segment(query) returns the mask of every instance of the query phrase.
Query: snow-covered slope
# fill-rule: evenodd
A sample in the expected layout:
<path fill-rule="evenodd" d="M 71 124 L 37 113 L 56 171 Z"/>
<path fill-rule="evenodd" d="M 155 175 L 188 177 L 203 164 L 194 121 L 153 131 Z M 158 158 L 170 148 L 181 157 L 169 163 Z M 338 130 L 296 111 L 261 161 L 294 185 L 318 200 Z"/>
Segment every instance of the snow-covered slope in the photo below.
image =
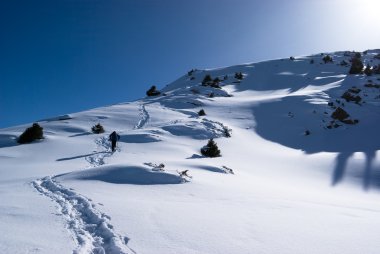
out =
<path fill-rule="evenodd" d="M 379 201 L 380 171 L 378 127 L 380 123 L 380 75 L 349 75 L 350 60 L 354 53 L 338 52 L 330 54 L 334 62 L 323 62 L 325 54 L 255 63 L 211 70 L 193 70 L 161 90 L 162 94 L 135 101 L 39 121 L 44 130 L 44 139 L 20 146 L 16 139 L 30 124 L 0 130 L 0 253 L 212 253 L 378 253 L 380 244 L 377 238 L 380 232 L 380 205 Z M 211 137 L 216 141 L 221 151 L 222 157 L 208 158 L 201 155 L 200 150 Z M 380 65 L 379 50 L 371 50 L 362 55 L 362 61 L 372 66 Z M 111 153 L 108 135 L 115 130 L 121 137 L 115 152 Z M 333 118 L 338 107 L 350 114 L 341 121 Z M 107 132 L 93 135 L 91 127 L 100 122 Z M 206 74 L 219 79 L 218 83 L 201 85 Z M 341 97 L 346 91 L 357 101 L 348 102 Z M 206 116 L 198 116 L 199 109 L 204 109 Z M 186 169 L 188 176 L 179 174 Z M 241 72 L 242 79 L 234 77 Z"/>

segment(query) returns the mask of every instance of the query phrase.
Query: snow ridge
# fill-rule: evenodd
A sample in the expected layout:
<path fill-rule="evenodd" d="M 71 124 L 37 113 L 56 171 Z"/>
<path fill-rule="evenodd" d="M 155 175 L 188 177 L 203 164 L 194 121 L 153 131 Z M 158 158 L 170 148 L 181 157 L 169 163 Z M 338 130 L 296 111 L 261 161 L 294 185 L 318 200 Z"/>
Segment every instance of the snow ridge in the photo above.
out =
<path fill-rule="evenodd" d="M 47 176 L 41 179 L 37 180 L 32 183 L 33 187 L 43 195 L 48 197 L 57 203 L 58 208 L 60 212 L 64 217 L 67 222 L 67 226 L 74 236 L 74 240 L 78 246 L 76 250 L 73 251 L 73 254 L 124 254 L 135 253 L 134 251 L 127 247 L 128 237 L 123 237 L 114 232 L 113 226 L 109 223 L 110 217 L 96 209 L 94 204 L 87 198 L 71 190 L 64 187 L 54 180 L 54 177 Z"/>
<path fill-rule="evenodd" d="M 139 110 L 140 119 L 136 126 L 135 125 L 134 129 L 140 129 L 144 127 L 146 125 L 150 118 L 148 111 L 146 109 L 144 104 L 141 104 Z"/>

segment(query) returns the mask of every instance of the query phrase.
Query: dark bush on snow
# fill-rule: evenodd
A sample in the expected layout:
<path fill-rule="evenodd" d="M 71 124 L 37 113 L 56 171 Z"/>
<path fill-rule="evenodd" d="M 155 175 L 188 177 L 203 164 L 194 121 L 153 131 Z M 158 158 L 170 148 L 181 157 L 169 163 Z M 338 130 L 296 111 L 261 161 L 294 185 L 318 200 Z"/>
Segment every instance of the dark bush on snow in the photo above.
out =
<path fill-rule="evenodd" d="M 211 82 L 212 82 L 212 79 L 210 75 L 208 73 L 204 78 L 202 82 L 202 85 L 206 85 Z"/>
<path fill-rule="evenodd" d="M 192 70 L 188 71 L 188 76 L 192 76 L 192 74 L 197 70 L 193 69 L 190 69 Z"/>
<path fill-rule="evenodd" d="M 220 151 L 216 143 L 213 139 L 210 139 L 208 142 L 208 144 L 202 148 L 201 149 L 201 154 L 207 157 L 217 157 L 221 156 Z"/>
<path fill-rule="evenodd" d="M 353 102 L 358 103 L 363 99 L 358 95 L 353 95 L 348 91 L 346 91 L 341 97 L 345 99 L 347 103 L 348 102 L 353 101 Z"/>
<path fill-rule="evenodd" d="M 337 120 L 343 121 L 349 117 L 349 115 L 346 111 L 339 107 L 332 113 L 331 117 L 334 119 L 338 119 Z"/>
<path fill-rule="evenodd" d="M 354 58 L 352 58 L 351 63 L 351 67 L 349 71 L 349 74 L 359 74 L 361 73 L 364 66 L 360 58 L 356 57 L 356 54 Z"/>
<path fill-rule="evenodd" d="M 371 76 L 373 71 L 372 70 L 370 65 L 367 65 L 365 69 L 364 70 L 364 74 L 368 76 Z"/>
<path fill-rule="evenodd" d="M 295 59 L 292 55 L 289 59 L 292 61 L 296 60 Z"/>
<path fill-rule="evenodd" d="M 104 133 L 105 131 L 103 127 L 99 122 L 98 124 L 97 124 L 93 126 L 92 127 L 91 129 L 93 133 L 97 134 Z"/>
<path fill-rule="evenodd" d="M 146 93 L 147 96 L 155 96 L 160 95 L 160 92 L 156 90 L 156 86 L 153 85 Z"/>
<path fill-rule="evenodd" d="M 204 110 L 205 109 L 201 109 L 198 113 L 199 116 L 205 116 L 206 114 Z"/>
<path fill-rule="evenodd" d="M 323 60 L 325 64 L 331 62 L 332 64 L 333 60 L 332 57 L 329 55 L 327 55 L 323 57 L 322 60 Z"/>
<path fill-rule="evenodd" d="M 34 123 L 32 126 L 32 127 L 27 128 L 19 137 L 18 139 L 18 143 L 22 144 L 29 143 L 35 140 L 39 139 L 43 139 L 43 129 L 38 123 Z"/>
<path fill-rule="evenodd" d="M 243 72 L 236 72 L 234 77 L 239 80 L 242 80 L 244 77 L 242 73 Z"/>

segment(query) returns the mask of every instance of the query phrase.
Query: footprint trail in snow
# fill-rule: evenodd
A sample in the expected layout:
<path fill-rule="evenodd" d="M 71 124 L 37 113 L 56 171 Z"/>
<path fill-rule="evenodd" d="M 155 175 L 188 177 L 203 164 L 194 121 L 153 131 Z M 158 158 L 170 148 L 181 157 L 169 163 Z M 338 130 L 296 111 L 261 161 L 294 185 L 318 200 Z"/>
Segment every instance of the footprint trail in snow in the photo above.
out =
<path fill-rule="evenodd" d="M 85 158 L 88 163 L 89 161 L 90 167 L 97 167 L 105 164 L 105 158 L 112 156 L 111 146 L 107 136 L 103 136 L 103 137 L 96 139 L 95 142 L 97 146 L 97 150 L 103 150 L 99 152 L 95 152 L 95 153 L 90 155 Z M 115 150 L 120 152 L 120 147 Z"/>
<path fill-rule="evenodd" d="M 139 112 L 140 110 L 139 116 L 140 114 L 140 119 L 136 126 L 135 125 L 134 129 L 140 129 L 144 127 L 146 125 L 150 118 L 148 111 L 146 109 L 144 104 L 142 104 L 141 106 L 140 104 Z"/>
<path fill-rule="evenodd" d="M 128 238 L 120 236 L 114 231 L 113 226 L 109 223 L 110 217 L 96 209 L 95 205 L 87 198 L 71 190 L 66 188 L 60 184 L 53 177 L 44 177 L 44 178 L 37 180 L 32 183 L 34 187 L 43 195 L 48 197 L 56 203 L 60 213 L 62 214 L 66 221 L 68 229 L 72 232 L 75 241 L 78 247 L 73 252 L 73 254 L 123 254 L 136 253 L 127 247 Z"/>
<path fill-rule="evenodd" d="M 107 215 L 97 210 L 91 200 L 75 192 L 71 189 L 66 188 L 55 180 L 55 176 L 53 177 L 48 176 L 32 182 L 33 187 L 41 194 L 51 199 L 56 203 L 60 214 L 62 214 L 66 222 L 68 228 L 72 234 L 77 246 L 78 246 L 73 252 L 73 254 L 123 254 L 136 253 L 127 246 L 128 238 L 117 234 L 109 222 L 111 218 Z M 84 158 L 90 163 L 91 167 L 97 167 L 105 164 L 104 158 L 112 156 L 112 152 L 110 146 L 107 136 L 105 136 L 95 140 L 97 147 L 102 150 Z M 120 151 L 119 147 L 117 150 Z"/>

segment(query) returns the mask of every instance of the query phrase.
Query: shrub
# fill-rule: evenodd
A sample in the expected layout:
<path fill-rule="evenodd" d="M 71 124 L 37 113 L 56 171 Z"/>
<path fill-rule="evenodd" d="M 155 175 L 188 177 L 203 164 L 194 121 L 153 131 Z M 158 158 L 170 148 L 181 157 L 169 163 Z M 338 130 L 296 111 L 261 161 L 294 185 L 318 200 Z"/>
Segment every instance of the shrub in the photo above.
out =
<path fill-rule="evenodd" d="M 204 78 L 202 82 L 202 85 L 207 85 L 210 81 L 211 83 L 212 79 L 210 75 L 208 73 Z"/>
<path fill-rule="evenodd" d="M 239 80 L 242 80 L 244 77 L 242 73 L 243 72 L 236 72 L 234 77 Z"/>
<path fill-rule="evenodd" d="M 192 70 L 188 71 L 188 76 L 192 76 L 192 74 L 193 74 L 195 70 L 194 69 L 190 69 Z"/>
<path fill-rule="evenodd" d="M 292 61 L 296 60 L 295 59 L 292 55 L 289 59 Z"/>
<path fill-rule="evenodd" d="M 361 73 L 364 66 L 360 58 L 356 57 L 356 54 L 354 58 L 352 58 L 351 63 L 351 67 L 349 71 L 349 74 L 359 74 Z"/>
<path fill-rule="evenodd" d="M 353 95 L 348 91 L 346 91 L 341 97 L 345 99 L 347 103 L 348 102 L 352 101 L 358 104 L 362 99 L 359 95 Z"/>
<path fill-rule="evenodd" d="M 325 64 L 331 62 L 333 62 L 333 60 L 331 56 L 329 55 L 327 55 L 323 57 L 322 60 L 323 60 Z"/>
<path fill-rule="evenodd" d="M 331 117 L 334 119 L 336 119 L 342 121 L 348 118 L 349 116 L 349 115 L 346 111 L 339 107 L 332 113 Z"/>
<path fill-rule="evenodd" d="M 104 133 L 105 131 L 103 127 L 99 122 L 98 124 L 97 124 L 93 126 L 92 127 L 91 129 L 93 133 L 97 134 Z"/>
<path fill-rule="evenodd" d="M 364 70 L 365 75 L 370 76 L 372 75 L 372 70 L 370 65 L 367 65 L 365 69 Z"/>
<path fill-rule="evenodd" d="M 205 109 L 201 109 L 198 113 L 199 116 L 205 116 L 206 114 L 204 110 Z"/>
<path fill-rule="evenodd" d="M 216 143 L 213 139 L 210 139 L 208 142 L 208 144 L 202 148 L 201 149 L 202 156 L 203 155 L 207 157 L 219 157 L 220 155 L 220 151 Z"/>
<path fill-rule="evenodd" d="M 361 58 L 361 53 L 359 52 L 355 52 L 354 57 L 355 58 Z"/>
<path fill-rule="evenodd" d="M 160 95 L 160 92 L 156 90 L 156 86 L 153 85 L 146 93 L 147 96 L 155 96 Z"/>
<path fill-rule="evenodd" d="M 27 128 L 19 137 L 18 139 L 18 143 L 22 144 L 29 143 L 35 140 L 39 139 L 43 139 L 43 129 L 38 123 L 34 123 L 32 126 L 32 127 Z"/>
<path fill-rule="evenodd" d="M 228 128 L 227 126 L 223 126 L 223 130 L 224 136 L 228 138 L 232 136 L 231 135 L 232 129 Z"/>

